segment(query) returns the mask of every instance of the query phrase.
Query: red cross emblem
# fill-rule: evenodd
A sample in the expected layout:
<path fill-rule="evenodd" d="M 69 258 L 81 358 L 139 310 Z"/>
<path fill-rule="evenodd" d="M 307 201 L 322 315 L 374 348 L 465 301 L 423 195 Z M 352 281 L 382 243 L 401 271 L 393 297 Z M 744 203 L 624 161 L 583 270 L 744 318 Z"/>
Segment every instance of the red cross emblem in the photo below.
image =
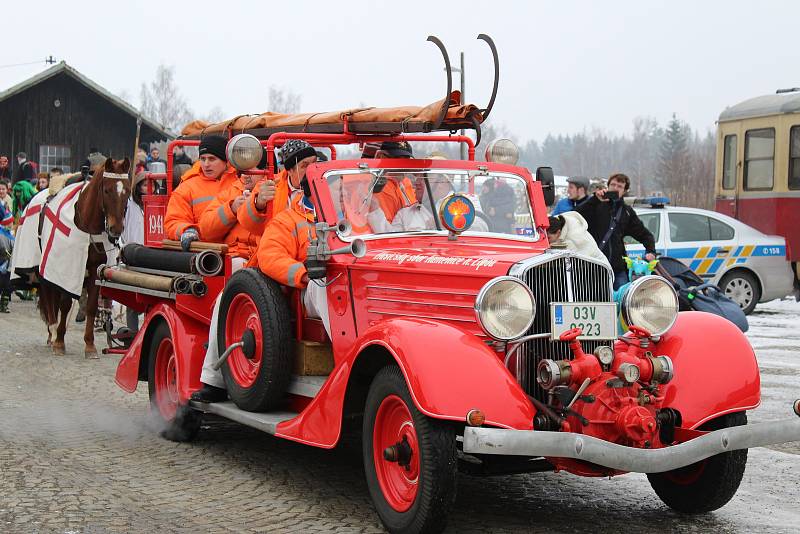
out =
<path fill-rule="evenodd" d="M 60 217 L 62 209 L 74 197 L 82 191 L 83 187 L 77 187 L 65 197 L 54 214 L 49 205 L 44 208 L 44 215 L 50 220 L 53 225 L 53 230 L 48 237 L 48 241 L 43 254 L 41 266 L 39 270 L 43 276 L 48 259 L 57 230 L 63 233 L 66 238 L 71 234 L 71 228 L 61 221 Z"/>

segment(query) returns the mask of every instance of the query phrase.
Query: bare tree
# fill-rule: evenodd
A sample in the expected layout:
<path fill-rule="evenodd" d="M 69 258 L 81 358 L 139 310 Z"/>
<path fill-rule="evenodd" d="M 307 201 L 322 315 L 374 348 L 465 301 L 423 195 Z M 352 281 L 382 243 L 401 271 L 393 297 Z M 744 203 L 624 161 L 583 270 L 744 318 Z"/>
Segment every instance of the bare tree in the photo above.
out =
<path fill-rule="evenodd" d="M 192 113 L 183 97 L 180 93 L 174 80 L 175 67 L 161 64 L 157 67 L 155 79 L 148 85 L 143 82 L 140 93 L 142 114 L 174 131 L 178 131 L 188 122 L 192 119 Z"/>
<path fill-rule="evenodd" d="M 206 122 L 213 123 L 222 122 L 225 118 L 225 114 L 220 106 L 214 106 L 203 118 Z"/>
<path fill-rule="evenodd" d="M 302 97 L 290 90 L 272 85 L 269 89 L 269 110 L 278 113 L 298 113 L 300 109 L 302 101 Z"/>

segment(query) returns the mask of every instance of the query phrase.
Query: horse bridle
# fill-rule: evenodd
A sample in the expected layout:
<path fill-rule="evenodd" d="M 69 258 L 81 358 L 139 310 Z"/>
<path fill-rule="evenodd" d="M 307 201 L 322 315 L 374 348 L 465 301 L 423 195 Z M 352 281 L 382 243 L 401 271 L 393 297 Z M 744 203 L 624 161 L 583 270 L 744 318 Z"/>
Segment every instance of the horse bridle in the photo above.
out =
<path fill-rule="evenodd" d="M 119 235 L 115 236 L 112 234 L 108 225 L 108 218 L 103 206 L 103 200 L 105 192 L 101 185 L 100 189 L 100 193 L 98 196 L 99 211 L 103 213 L 104 231 L 110 243 L 116 247 L 117 247 L 117 242 L 120 236 Z M 113 173 L 104 171 L 102 175 L 102 179 L 127 180 L 129 179 L 129 174 Z M 124 218 L 127 209 L 127 202 L 123 209 L 122 217 Z"/>

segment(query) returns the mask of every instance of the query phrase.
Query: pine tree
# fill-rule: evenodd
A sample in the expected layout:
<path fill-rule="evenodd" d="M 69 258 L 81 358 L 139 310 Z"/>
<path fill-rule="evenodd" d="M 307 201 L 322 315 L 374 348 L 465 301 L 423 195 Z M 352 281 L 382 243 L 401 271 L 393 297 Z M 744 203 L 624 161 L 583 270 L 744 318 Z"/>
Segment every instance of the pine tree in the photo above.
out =
<path fill-rule="evenodd" d="M 692 199 L 691 184 L 692 180 L 691 157 L 689 149 L 689 142 L 691 131 L 688 125 L 680 121 L 674 113 L 664 132 L 664 136 L 661 146 L 657 180 L 660 186 L 664 192 L 668 192 L 672 197 L 673 204 L 684 205 Z"/>

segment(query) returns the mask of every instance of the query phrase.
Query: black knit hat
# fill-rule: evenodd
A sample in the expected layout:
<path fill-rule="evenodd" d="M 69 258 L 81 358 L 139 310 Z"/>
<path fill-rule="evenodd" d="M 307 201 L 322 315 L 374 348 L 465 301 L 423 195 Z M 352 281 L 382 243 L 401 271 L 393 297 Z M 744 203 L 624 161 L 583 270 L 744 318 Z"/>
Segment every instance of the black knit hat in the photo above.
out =
<path fill-rule="evenodd" d="M 221 136 L 212 135 L 203 137 L 199 146 L 199 155 L 209 154 L 213 155 L 222 160 L 227 162 L 226 150 L 228 139 Z"/>
<path fill-rule="evenodd" d="M 298 162 L 305 158 L 317 155 L 315 150 L 310 144 L 303 140 L 299 139 L 289 139 L 281 148 L 281 161 L 284 167 L 288 170 L 292 169 Z"/>

